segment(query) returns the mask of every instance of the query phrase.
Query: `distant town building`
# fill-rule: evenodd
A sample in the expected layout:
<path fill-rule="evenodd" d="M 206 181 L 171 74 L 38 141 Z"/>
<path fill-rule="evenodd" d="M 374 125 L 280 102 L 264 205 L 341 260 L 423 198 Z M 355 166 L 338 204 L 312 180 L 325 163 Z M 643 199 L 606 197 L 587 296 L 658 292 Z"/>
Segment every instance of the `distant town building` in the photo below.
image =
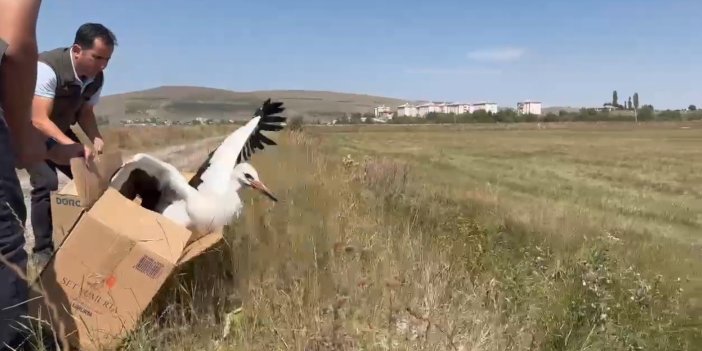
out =
<path fill-rule="evenodd" d="M 469 103 L 447 102 L 440 102 L 434 101 L 432 102 L 427 102 L 416 105 L 406 103 L 397 107 L 396 111 L 398 117 L 425 117 L 430 113 L 448 113 L 460 114 L 473 113 L 480 110 L 493 113 L 498 113 L 498 107 L 496 103 L 488 102 Z M 374 113 L 377 118 L 381 118 L 385 115 L 387 119 L 392 118 L 393 111 L 390 108 L 383 105 L 374 108 Z"/>
<path fill-rule="evenodd" d="M 391 108 L 383 105 L 379 106 L 374 109 L 374 115 L 376 118 L 380 118 L 391 119 L 393 114 L 393 112 Z"/>
<path fill-rule="evenodd" d="M 529 114 L 538 115 L 542 115 L 542 106 L 541 102 L 530 101 L 517 102 L 517 113 L 520 115 Z"/>
<path fill-rule="evenodd" d="M 429 103 L 422 104 L 417 106 L 417 112 L 419 117 L 424 117 L 428 114 L 433 112 L 434 113 L 443 113 L 441 103 L 431 102 Z"/>
<path fill-rule="evenodd" d="M 498 107 L 496 103 L 490 102 L 480 102 L 471 105 L 472 110 L 471 113 L 481 110 L 495 114 L 498 112 Z"/>
<path fill-rule="evenodd" d="M 451 113 L 458 114 L 471 113 L 471 104 L 465 103 L 452 103 L 446 105 L 446 112 L 444 113 Z"/>
<path fill-rule="evenodd" d="M 397 107 L 397 116 L 400 117 L 417 117 L 418 115 L 418 111 L 417 107 L 408 103 L 403 104 Z"/>

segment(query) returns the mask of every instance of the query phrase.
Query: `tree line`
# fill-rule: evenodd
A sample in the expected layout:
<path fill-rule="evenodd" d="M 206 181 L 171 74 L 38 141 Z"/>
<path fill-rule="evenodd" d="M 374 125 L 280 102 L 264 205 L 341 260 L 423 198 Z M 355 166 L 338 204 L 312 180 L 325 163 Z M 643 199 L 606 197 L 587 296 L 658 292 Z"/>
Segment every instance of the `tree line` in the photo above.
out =
<path fill-rule="evenodd" d="M 578 111 L 568 111 L 562 110 L 557 113 L 552 112 L 544 115 L 535 115 L 531 114 L 521 115 L 517 114 L 516 109 L 502 109 L 496 113 L 481 111 L 476 111 L 472 113 L 457 114 L 439 113 L 432 112 L 423 117 L 401 117 L 395 116 L 386 123 L 402 124 L 447 123 L 508 123 L 539 122 L 558 122 L 581 121 L 587 122 L 606 121 L 634 121 L 634 113 L 624 113 L 617 111 L 600 110 L 591 108 L 583 108 Z M 643 105 L 637 112 L 637 121 L 669 121 L 702 120 L 702 111 L 681 111 L 673 110 L 655 111 L 652 105 Z M 359 113 L 337 118 L 337 124 L 374 124 L 372 117 L 364 117 Z"/>
<path fill-rule="evenodd" d="M 616 109 L 623 110 L 639 110 L 639 96 L 637 92 L 634 93 L 633 96 L 629 96 L 627 101 L 626 99 L 623 104 L 619 104 L 618 93 L 615 89 L 612 94 L 612 98 L 611 102 L 606 102 L 602 105 L 605 107 L 612 107 Z M 648 105 L 643 105 L 646 106 Z"/>
<path fill-rule="evenodd" d="M 557 113 L 552 112 L 540 115 L 527 114 L 523 115 L 518 114 L 516 110 L 512 108 L 503 109 L 495 113 L 484 111 L 476 111 L 472 113 L 456 114 L 430 112 L 425 117 L 399 117 L 396 112 L 387 123 L 404 124 L 445 123 L 503 123 L 536 122 L 601 121 L 669 121 L 702 120 L 702 111 L 697 111 L 696 105 L 689 105 L 687 111 L 672 110 L 656 111 L 652 105 L 648 104 L 640 105 L 640 98 L 637 91 L 622 103 L 619 102 L 618 91 L 614 90 L 612 94 L 612 100 L 604 103 L 602 109 L 588 108 L 582 108 L 578 111 L 570 111 L 562 110 Z M 337 120 L 337 124 L 370 124 L 375 123 L 370 115 L 359 113 L 340 116 Z"/>

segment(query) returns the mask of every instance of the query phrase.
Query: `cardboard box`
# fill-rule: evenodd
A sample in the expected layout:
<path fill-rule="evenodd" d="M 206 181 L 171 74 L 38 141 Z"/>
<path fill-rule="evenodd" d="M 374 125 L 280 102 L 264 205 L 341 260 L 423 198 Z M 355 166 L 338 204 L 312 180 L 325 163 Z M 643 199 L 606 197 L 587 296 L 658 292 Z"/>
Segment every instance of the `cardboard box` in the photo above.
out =
<path fill-rule="evenodd" d="M 40 275 L 36 283 L 49 301 L 33 295 L 31 313 L 36 317 L 51 323 L 54 330 L 60 331 L 60 323 L 70 343 L 82 350 L 114 349 L 128 332 L 132 331 L 143 313 L 170 274 L 178 267 L 202 253 L 222 239 L 222 231 L 213 232 L 189 243 L 192 233 L 161 215 L 143 208 L 137 203 L 121 195 L 117 190 L 107 186 L 107 182 L 116 169 L 114 160 L 109 160 L 109 155 L 96 162 L 101 164 L 91 169 L 72 162 L 77 195 L 70 195 L 69 188 L 65 194 L 57 194 L 57 199 L 67 196 L 77 196 L 80 201 L 81 212 L 52 259 Z M 51 313 L 49 307 L 55 307 L 60 317 L 55 320 Z M 66 209 L 66 223 L 71 222 L 70 218 L 76 214 Z M 70 206 L 53 202 L 57 206 Z"/>
<path fill-rule="evenodd" d="M 110 178 L 122 164 L 122 156 L 118 151 L 101 155 L 95 161 L 88 164 L 79 158 L 71 160 L 71 169 L 74 179 L 68 183 L 60 190 L 51 194 L 51 202 L 53 231 L 52 235 L 55 248 L 59 247 L 82 214 L 87 209 L 98 199 L 103 190 L 107 188 Z"/>
<path fill-rule="evenodd" d="M 75 183 L 71 182 L 57 192 L 52 192 L 50 197 L 51 201 L 53 232 L 52 236 L 55 247 L 58 248 L 62 243 L 84 210 L 81 202 L 76 190 Z"/>

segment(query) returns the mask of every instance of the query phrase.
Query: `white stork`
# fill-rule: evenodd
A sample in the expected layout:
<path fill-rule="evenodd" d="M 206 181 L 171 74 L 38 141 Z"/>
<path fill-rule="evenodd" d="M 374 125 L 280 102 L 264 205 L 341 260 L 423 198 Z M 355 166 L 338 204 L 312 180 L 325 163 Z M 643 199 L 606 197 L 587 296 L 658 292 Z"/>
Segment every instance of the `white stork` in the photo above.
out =
<path fill-rule="evenodd" d="M 277 201 L 260 179 L 257 171 L 248 161 L 256 149 L 264 149 L 264 144 L 277 145 L 274 141 L 263 135 L 261 131 L 277 131 L 283 128 L 286 117 L 273 115 L 285 110 L 281 102 L 272 102 L 268 99 L 257 110 L 255 115 L 249 122 L 232 133 L 211 153 L 189 182 L 185 178 L 175 167 L 152 156 L 144 153 L 137 154 L 117 171 L 109 184 L 127 198 L 133 199 L 138 195 L 142 198 L 141 206 L 161 214 L 197 234 L 206 234 L 226 224 L 241 214 L 242 204 L 238 192 L 242 186 L 247 186 L 262 192 L 272 200 Z"/>

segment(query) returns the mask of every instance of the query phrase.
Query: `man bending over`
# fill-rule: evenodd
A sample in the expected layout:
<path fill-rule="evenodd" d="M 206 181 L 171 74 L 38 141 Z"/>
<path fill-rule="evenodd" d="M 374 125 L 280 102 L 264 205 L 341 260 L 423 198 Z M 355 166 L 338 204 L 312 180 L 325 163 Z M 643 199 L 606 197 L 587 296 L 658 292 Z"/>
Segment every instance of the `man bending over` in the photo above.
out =
<path fill-rule="evenodd" d="M 36 86 L 32 106 L 32 123 L 48 138 L 47 145 L 50 149 L 54 145 L 59 144 L 83 150 L 86 158 L 92 156 L 92 150 L 86 145 L 82 145 L 70 127 L 77 122 L 92 143 L 96 152 L 100 154 L 104 145 L 93 110 L 100 96 L 104 78 L 103 73 L 112 55 L 116 41 L 112 32 L 103 25 L 95 23 L 86 23 L 79 27 L 75 35 L 74 44 L 70 47 L 61 47 L 39 54 Z M 53 227 L 51 215 L 50 192 L 58 190 L 58 178 L 57 169 L 72 179 L 72 174 L 69 166 L 62 166 L 48 160 L 29 169 L 31 187 L 31 221 L 35 238 L 33 253 L 33 261 L 39 268 L 47 263 L 54 251 L 52 236 Z"/>

